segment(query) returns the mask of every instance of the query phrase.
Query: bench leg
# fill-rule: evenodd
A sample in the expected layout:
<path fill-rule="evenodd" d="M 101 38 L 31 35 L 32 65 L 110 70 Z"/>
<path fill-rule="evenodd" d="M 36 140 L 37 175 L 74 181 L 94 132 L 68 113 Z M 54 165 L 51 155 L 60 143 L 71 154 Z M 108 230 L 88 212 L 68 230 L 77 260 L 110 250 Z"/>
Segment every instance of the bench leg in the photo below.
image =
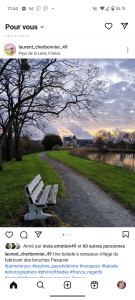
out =
<path fill-rule="evenodd" d="M 24 220 L 28 220 L 26 221 L 31 220 L 44 219 L 48 219 L 46 218 L 53 216 L 50 214 L 43 213 L 41 206 L 40 208 L 38 207 L 32 208 L 31 206 L 30 212 L 27 214 L 25 214 L 24 219 Z"/>

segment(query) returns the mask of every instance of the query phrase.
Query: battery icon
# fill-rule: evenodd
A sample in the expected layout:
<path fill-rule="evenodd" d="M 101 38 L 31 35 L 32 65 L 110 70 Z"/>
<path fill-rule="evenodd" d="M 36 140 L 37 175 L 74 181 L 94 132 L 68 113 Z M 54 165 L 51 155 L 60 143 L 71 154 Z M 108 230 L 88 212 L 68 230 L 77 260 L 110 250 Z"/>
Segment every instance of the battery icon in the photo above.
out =
<path fill-rule="evenodd" d="M 112 6 L 111 9 L 112 10 L 114 11 L 114 6 Z"/>

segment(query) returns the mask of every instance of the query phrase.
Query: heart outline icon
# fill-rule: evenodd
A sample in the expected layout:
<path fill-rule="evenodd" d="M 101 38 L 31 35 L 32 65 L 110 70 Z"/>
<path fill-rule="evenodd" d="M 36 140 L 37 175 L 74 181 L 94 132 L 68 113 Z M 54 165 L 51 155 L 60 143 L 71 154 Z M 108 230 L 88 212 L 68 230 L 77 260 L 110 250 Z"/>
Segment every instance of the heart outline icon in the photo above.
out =
<path fill-rule="evenodd" d="M 112 28 L 113 24 L 111 23 L 105 23 L 105 26 L 108 30 Z"/>
<path fill-rule="evenodd" d="M 13 236 L 13 232 L 12 231 L 9 231 L 5 232 L 5 235 L 9 238 L 11 238 Z"/>

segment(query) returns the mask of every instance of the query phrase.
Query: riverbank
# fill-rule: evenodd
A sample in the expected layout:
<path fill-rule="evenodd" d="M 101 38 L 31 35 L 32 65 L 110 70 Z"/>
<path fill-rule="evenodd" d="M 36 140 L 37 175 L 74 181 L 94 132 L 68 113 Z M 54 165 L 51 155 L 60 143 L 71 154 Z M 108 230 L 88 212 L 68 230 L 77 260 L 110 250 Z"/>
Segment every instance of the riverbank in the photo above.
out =
<path fill-rule="evenodd" d="M 106 192 L 111 196 L 115 198 L 127 208 L 131 210 L 131 211 L 135 213 L 135 173 L 129 170 L 122 168 L 105 164 L 95 161 L 89 161 L 89 160 L 74 156 L 70 155 L 68 151 L 52 151 L 48 153 L 47 152 L 47 156 L 54 159 L 58 160 L 66 164 L 98 185 Z"/>
<path fill-rule="evenodd" d="M 55 208 L 55 212 L 62 221 L 64 223 L 66 223 L 73 227 L 122 227 L 135 227 L 135 214 L 133 214 L 125 208 L 108 194 L 104 192 L 101 188 L 94 183 L 90 181 L 85 177 L 68 166 L 57 160 L 52 159 L 42 155 L 40 157 L 48 162 L 60 176 L 62 179 L 67 192 L 63 198 L 59 200 Z"/>

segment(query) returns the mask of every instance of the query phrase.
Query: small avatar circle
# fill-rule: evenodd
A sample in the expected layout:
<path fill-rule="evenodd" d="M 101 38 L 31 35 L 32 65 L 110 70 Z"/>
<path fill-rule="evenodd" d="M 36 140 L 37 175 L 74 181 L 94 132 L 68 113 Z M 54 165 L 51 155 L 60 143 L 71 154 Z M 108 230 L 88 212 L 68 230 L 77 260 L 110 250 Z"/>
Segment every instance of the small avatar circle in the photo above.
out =
<path fill-rule="evenodd" d="M 16 248 L 16 244 L 14 243 L 10 244 L 13 246 L 10 248 L 15 249 Z"/>
<path fill-rule="evenodd" d="M 5 45 L 3 50 L 6 55 L 9 56 L 13 56 L 16 52 L 16 47 L 12 44 L 8 44 L 6 45 Z"/>
<path fill-rule="evenodd" d="M 120 289 L 124 289 L 126 287 L 126 283 L 124 281 L 120 281 L 117 283 L 117 287 Z"/>
<path fill-rule="evenodd" d="M 6 249 L 11 249 L 12 248 L 12 244 L 10 243 L 8 243 L 5 245 Z"/>
<path fill-rule="evenodd" d="M 16 243 L 16 249 L 20 249 L 20 244 L 18 243 Z"/>

